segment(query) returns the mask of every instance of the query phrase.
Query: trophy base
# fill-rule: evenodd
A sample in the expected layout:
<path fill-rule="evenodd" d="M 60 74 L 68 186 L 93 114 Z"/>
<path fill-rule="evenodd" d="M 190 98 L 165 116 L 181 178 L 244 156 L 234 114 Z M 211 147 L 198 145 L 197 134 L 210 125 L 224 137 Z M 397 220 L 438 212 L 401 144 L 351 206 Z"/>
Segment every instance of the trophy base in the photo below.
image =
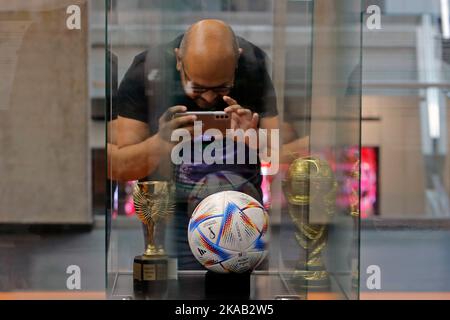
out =
<path fill-rule="evenodd" d="M 250 298 L 250 283 L 251 271 L 240 274 L 232 273 L 225 274 L 217 273 L 211 271 L 207 271 L 205 278 L 205 295 L 207 299 L 224 299 L 230 298 L 234 299 L 247 300 Z"/>
<path fill-rule="evenodd" d="M 133 288 L 135 292 L 148 294 L 152 294 L 152 293 L 160 295 L 167 291 L 168 267 L 168 257 L 165 255 L 142 255 L 134 257 L 133 270 Z"/>

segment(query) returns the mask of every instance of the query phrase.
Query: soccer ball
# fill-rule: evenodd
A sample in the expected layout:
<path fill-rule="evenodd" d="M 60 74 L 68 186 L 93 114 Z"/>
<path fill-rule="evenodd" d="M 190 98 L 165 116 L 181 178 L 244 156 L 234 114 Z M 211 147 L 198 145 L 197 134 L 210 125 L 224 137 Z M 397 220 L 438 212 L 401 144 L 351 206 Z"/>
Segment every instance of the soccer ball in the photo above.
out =
<path fill-rule="evenodd" d="M 209 196 L 202 201 L 195 209 L 191 217 L 188 228 L 188 239 L 190 248 L 193 254 L 200 263 L 208 269 L 220 273 L 243 273 L 254 269 L 262 262 L 267 254 L 267 250 L 269 238 L 268 228 L 269 218 L 265 208 L 256 200 L 247 194 L 235 191 L 223 191 Z"/>

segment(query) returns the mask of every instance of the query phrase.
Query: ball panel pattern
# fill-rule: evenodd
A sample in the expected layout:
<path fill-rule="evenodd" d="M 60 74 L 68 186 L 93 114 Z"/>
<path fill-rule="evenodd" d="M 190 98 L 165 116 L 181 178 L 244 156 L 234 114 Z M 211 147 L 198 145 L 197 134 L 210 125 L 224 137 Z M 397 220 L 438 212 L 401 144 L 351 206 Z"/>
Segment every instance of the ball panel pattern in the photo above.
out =
<path fill-rule="evenodd" d="M 190 249 L 199 262 L 207 268 L 216 272 L 228 272 L 241 273 L 253 269 L 258 266 L 267 254 L 267 248 L 269 236 L 268 231 L 269 218 L 265 208 L 253 198 L 243 193 L 235 191 L 224 191 L 209 196 L 199 203 L 195 209 L 190 221 L 188 231 Z"/>

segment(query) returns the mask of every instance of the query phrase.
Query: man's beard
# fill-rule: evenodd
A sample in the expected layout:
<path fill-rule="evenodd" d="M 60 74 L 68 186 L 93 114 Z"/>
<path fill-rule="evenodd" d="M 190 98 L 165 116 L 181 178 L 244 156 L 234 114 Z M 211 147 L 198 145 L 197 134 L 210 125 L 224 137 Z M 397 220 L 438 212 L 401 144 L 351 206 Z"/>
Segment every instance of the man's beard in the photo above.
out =
<path fill-rule="evenodd" d="M 223 110 L 226 106 L 226 104 L 221 96 L 220 96 L 211 103 L 208 103 L 208 102 L 201 98 L 198 98 L 194 99 L 195 104 L 197 105 L 199 109 L 207 110 L 210 111 L 219 110 Z"/>
<path fill-rule="evenodd" d="M 208 109 L 213 110 L 217 104 L 218 101 L 216 100 L 212 103 L 207 102 L 201 98 L 198 98 L 194 100 L 194 101 L 199 108 L 202 109 Z"/>

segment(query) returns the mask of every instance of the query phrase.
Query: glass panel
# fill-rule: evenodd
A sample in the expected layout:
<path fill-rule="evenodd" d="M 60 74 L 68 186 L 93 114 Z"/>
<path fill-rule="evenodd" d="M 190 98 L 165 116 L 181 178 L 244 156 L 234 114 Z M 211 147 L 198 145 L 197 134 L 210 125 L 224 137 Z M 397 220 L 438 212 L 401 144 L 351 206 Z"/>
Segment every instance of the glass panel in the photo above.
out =
<path fill-rule="evenodd" d="M 283 229 L 284 238 L 290 241 L 292 247 L 298 247 L 296 260 L 293 264 L 291 251 L 282 246 L 284 267 L 283 274 L 292 294 L 305 298 L 338 299 L 358 299 L 358 293 L 359 163 L 360 129 L 360 114 L 361 18 L 359 1 L 314 1 L 311 57 L 310 82 L 304 86 L 305 98 L 296 100 L 298 119 L 306 119 L 293 124 L 300 136 L 304 131 L 306 139 L 299 139 L 301 147 L 297 149 L 295 159 L 290 162 L 284 178 L 286 201 Z M 285 118 L 292 119 L 295 113 L 289 114 L 285 108 Z"/>
<path fill-rule="evenodd" d="M 65 299 L 69 298 L 94 299 L 104 298 L 104 224 L 92 214 L 93 187 L 96 177 L 92 171 L 93 151 L 99 147 L 98 140 L 104 141 L 103 120 L 97 135 L 91 130 L 95 125 L 91 118 L 89 72 L 93 69 L 90 63 L 89 8 L 88 1 L 2 1 L 0 5 L 0 87 L 0 177 L 0 299 Z M 104 168 L 104 159 L 99 162 Z"/>
<path fill-rule="evenodd" d="M 395 1 L 385 1 L 386 5 L 381 8 L 381 30 L 365 30 L 363 39 L 364 61 L 363 73 L 362 144 L 363 148 L 362 163 L 366 169 L 362 171 L 361 230 L 361 299 L 386 298 L 412 299 L 430 297 L 437 299 L 448 297 L 450 280 L 447 271 L 450 265 L 448 257 L 448 229 L 450 216 L 449 197 L 450 184 L 448 142 L 449 107 L 448 94 L 450 84 L 449 71 L 449 36 L 445 26 L 449 23 L 448 1 L 431 1 L 413 0 L 402 6 Z M 365 22 L 370 17 L 366 13 Z"/>
<path fill-rule="evenodd" d="M 204 299 L 215 292 L 211 282 L 250 283 L 253 289 L 248 293 L 251 299 L 299 299 L 313 298 L 300 279 L 304 270 L 296 270 L 304 262 L 304 253 L 296 239 L 299 235 L 297 222 L 305 217 L 311 221 L 313 228 L 325 226 L 332 244 L 320 253 L 318 272 L 330 271 L 326 282 L 325 297 L 354 298 L 358 266 L 357 247 L 360 90 L 359 70 L 360 60 L 360 7 L 340 3 L 332 7 L 338 10 L 329 16 L 326 1 L 231 1 L 147 1 L 110 2 L 107 28 L 110 105 L 108 173 L 112 179 L 110 214 L 111 220 L 108 259 L 108 292 L 111 298 Z M 216 118 L 201 118 L 202 124 L 218 129 L 259 127 L 257 143 L 270 141 L 271 155 L 258 154 L 255 163 L 251 163 L 251 137 L 246 143 L 231 138 L 231 146 L 223 144 L 212 154 L 209 141 L 193 142 L 194 154 L 178 144 L 166 142 L 171 138 L 176 120 L 163 116 L 169 107 L 185 104 L 188 111 L 223 111 L 228 106 L 239 105 L 259 115 L 259 119 L 231 113 Z M 288 190 L 286 177 L 295 159 L 309 154 L 320 157 L 330 169 L 318 184 L 324 189 L 315 189 L 316 182 L 308 170 L 301 183 Z M 299 216 L 287 206 L 290 191 L 304 192 L 321 200 L 311 202 L 307 216 Z M 261 262 L 251 275 L 224 277 L 207 271 L 195 258 L 216 271 L 243 270 Z M 239 160 L 239 150 L 246 150 L 243 163 L 218 162 L 217 154 Z M 164 208 L 169 193 L 173 196 L 175 212 Z M 158 293 L 142 290 L 141 285 L 162 286 Z M 270 241 L 265 238 L 266 228 L 264 210 L 268 210 Z M 231 27 L 238 40 L 223 23 L 216 20 L 196 23 L 205 18 L 222 20 Z M 266 258 L 260 253 L 266 244 L 271 243 Z M 183 151 L 182 157 L 174 158 L 174 149 Z M 324 212 L 329 221 L 317 220 Z M 261 135 L 262 129 L 270 129 L 267 137 Z M 239 191 L 239 197 L 232 193 L 218 193 L 224 191 Z M 158 219 L 153 227 L 154 220 L 145 218 L 146 214 Z M 320 248 L 328 243 L 321 238 Z M 217 162 L 208 162 L 208 154 Z M 166 219 L 159 216 L 170 211 Z M 260 143 L 258 152 L 265 149 Z M 119 83 L 117 93 L 114 83 Z"/>

